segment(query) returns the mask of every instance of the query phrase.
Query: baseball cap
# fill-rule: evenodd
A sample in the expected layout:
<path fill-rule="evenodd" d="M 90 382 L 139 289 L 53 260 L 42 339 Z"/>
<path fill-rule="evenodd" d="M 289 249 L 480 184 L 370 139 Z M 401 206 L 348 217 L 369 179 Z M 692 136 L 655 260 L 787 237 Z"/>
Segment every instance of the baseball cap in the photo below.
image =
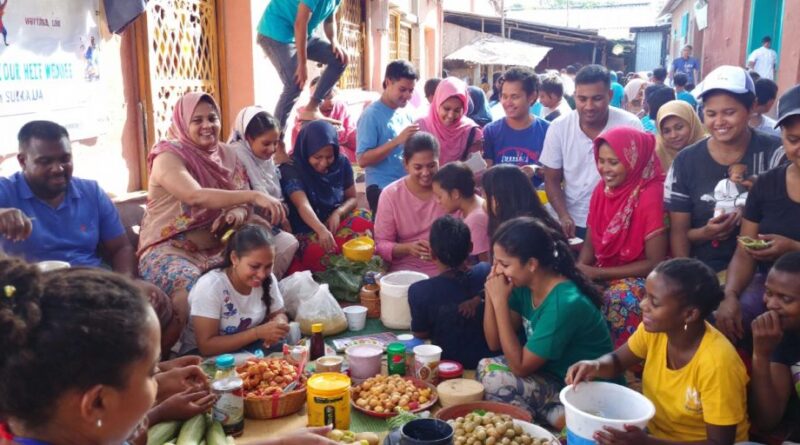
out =
<path fill-rule="evenodd" d="M 774 128 L 780 127 L 783 121 L 792 116 L 800 115 L 800 85 L 796 85 L 787 91 L 779 98 L 778 105 L 778 118 Z"/>
<path fill-rule="evenodd" d="M 718 67 L 708 74 L 697 86 L 693 93 L 696 98 L 702 99 L 703 95 L 713 90 L 722 90 L 737 94 L 741 94 L 749 92 L 755 94 L 755 86 L 752 79 L 745 69 L 736 66 L 724 65 Z"/>

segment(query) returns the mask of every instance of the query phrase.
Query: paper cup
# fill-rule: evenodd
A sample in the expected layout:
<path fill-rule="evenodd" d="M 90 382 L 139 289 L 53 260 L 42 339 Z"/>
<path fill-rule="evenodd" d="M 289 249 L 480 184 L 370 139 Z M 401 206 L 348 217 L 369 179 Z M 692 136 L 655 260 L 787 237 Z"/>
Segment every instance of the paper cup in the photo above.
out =
<path fill-rule="evenodd" d="M 365 327 L 367 315 L 367 308 L 364 306 L 357 305 L 355 306 L 350 306 L 343 308 L 347 321 L 349 330 L 354 331 L 359 331 L 364 329 Z"/>
<path fill-rule="evenodd" d="M 434 384 L 438 382 L 438 366 L 441 359 L 442 349 L 438 346 L 429 344 L 425 344 L 414 347 L 413 351 L 415 355 L 415 376 L 419 379 Z"/>
<path fill-rule="evenodd" d="M 342 368 L 343 361 L 343 357 L 339 356 L 324 356 L 317 359 L 315 363 L 317 373 L 326 372 L 333 372 L 337 373 L 341 372 Z"/>
<path fill-rule="evenodd" d="M 39 268 L 41 272 L 47 272 L 62 269 L 70 268 L 70 263 L 64 261 L 52 260 L 42 261 L 36 264 L 38 268 Z"/>

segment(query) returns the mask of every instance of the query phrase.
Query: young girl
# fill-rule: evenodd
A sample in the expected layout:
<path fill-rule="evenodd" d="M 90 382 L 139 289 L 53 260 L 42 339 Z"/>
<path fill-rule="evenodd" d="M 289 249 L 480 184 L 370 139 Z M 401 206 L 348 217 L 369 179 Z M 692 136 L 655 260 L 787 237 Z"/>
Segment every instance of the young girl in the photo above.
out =
<path fill-rule="evenodd" d="M 485 387 L 487 399 L 511 403 L 527 409 L 540 421 L 545 421 L 560 430 L 564 425 L 564 408 L 558 399 L 568 367 L 576 362 L 613 350 L 608 329 L 600 311 L 601 294 L 576 267 L 568 245 L 560 229 L 552 228 L 533 217 L 519 217 L 503 223 L 493 237 L 493 269 L 486 283 L 486 307 L 484 317 L 484 329 L 488 345 L 493 350 L 502 350 L 503 356 L 480 361 L 477 371 L 478 377 Z M 516 333 L 522 325 L 525 329 L 526 342 L 521 345 Z"/>
<path fill-rule="evenodd" d="M 267 194 L 284 203 L 280 182 L 280 173 L 274 161 L 274 156 L 280 141 L 277 122 L 269 113 L 257 106 L 249 106 L 241 110 L 234 121 L 234 129 L 229 139 L 229 144 L 234 150 L 245 169 L 252 189 Z M 276 226 L 272 230 L 275 246 L 276 254 L 273 272 L 278 279 L 282 278 L 287 270 L 299 246 L 297 239 L 290 232 L 288 223 L 285 219 L 281 226 L 284 230 Z"/>
<path fill-rule="evenodd" d="M 475 193 L 475 180 L 472 172 L 464 163 L 457 161 L 442 167 L 433 177 L 433 191 L 440 206 L 448 213 L 460 212 L 462 218 L 470 230 L 472 247 L 470 263 L 474 264 L 480 261 L 488 261 L 489 255 L 488 215 L 484 209 L 484 199 Z"/>
<path fill-rule="evenodd" d="M 181 355 L 197 350 L 204 356 L 210 356 L 233 352 L 244 349 L 269 349 L 279 343 L 288 331 L 288 319 L 285 314 L 283 300 L 272 271 L 275 254 L 273 240 L 267 229 L 257 225 L 244 225 L 230 238 L 226 247 L 223 264 L 202 276 L 191 290 L 189 297 L 191 321 L 182 338 Z"/>
<path fill-rule="evenodd" d="M 493 236 L 498 227 L 504 222 L 518 216 L 531 216 L 540 220 L 550 227 L 560 227 L 542 205 L 537 193 L 530 180 L 517 166 L 509 164 L 502 164 L 491 167 L 482 177 L 482 183 L 486 199 L 486 209 L 489 219 L 489 237 Z"/>
<path fill-rule="evenodd" d="M 340 251 L 343 244 L 354 237 L 372 232 L 371 215 L 365 210 L 357 208 L 355 182 L 351 164 L 341 152 L 336 131 L 332 125 L 323 121 L 313 121 L 304 126 L 298 136 L 291 163 L 281 165 L 281 182 L 284 194 L 289 200 L 291 226 L 300 243 L 298 254 L 289 269 L 289 273 L 301 270 L 324 271 L 323 257 Z"/>
<path fill-rule="evenodd" d="M 624 430 L 609 428 L 596 433 L 594 438 L 600 445 L 619 444 L 644 444 L 692 443 L 724 445 L 747 440 L 749 425 L 747 411 L 747 372 L 733 345 L 717 330 L 705 320 L 722 300 L 723 294 L 713 270 L 698 260 L 681 258 L 662 262 L 647 276 L 645 297 L 641 302 L 643 322 L 627 342 L 613 352 L 594 360 L 582 361 L 570 367 L 565 381 L 570 385 L 598 378 L 608 379 L 620 375 L 631 366 L 645 360 L 642 381 L 644 395 L 655 404 L 656 414 L 647 426 L 649 434 L 637 427 L 626 426 Z"/>
<path fill-rule="evenodd" d="M 489 264 L 481 263 L 473 267 L 467 266 L 467 260 L 470 253 L 470 230 L 464 222 L 449 215 L 445 215 L 434 222 L 430 232 L 430 243 L 433 260 L 440 272 L 438 276 L 412 284 L 409 289 L 408 295 L 412 318 L 411 328 L 417 338 L 430 339 L 432 343 L 443 347 L 442 358 L 459 362 L 469 369 L 474 369 L 480 359 L 486 357 L 490 352 L 486 343 L 482 325 L 483 313 L 482 295 L 486 278 L 490 268 Z"/>
<path fill-rule="evenodd" d="M 387 186 L 382 192 L 378 207 L 375 229 L 376 251 L 382 258 L 390 264 L 390 271 L 409 270 L 416 271 L 435 277 L 439 272 L 432 260 L 429 241 L 430 228 L 435 220 L 446 213 L 437 203 L 433 190 L 433 177 L 439 169 L 439 143 L 430 133 L 418 132 L 411 136 L 403 147 L 403 162 L 407 175 Z"/>
<path fill-rule="evenodd" d="M 483 135 L 479 125 L 467 116 L 469 101 L 466 83 L 455 77 L 447 77 L 438 84 L 427 116 L 417 121 L 421 130 L 433 134 L 440 146 L 440 154 L 439 161 L 440 165 L 445 165 L 451 162 L 466 158 L 470 152 L 481 151 Z"/>
<path fill-rule="evenodd" d="M 160 364 L 160 333 L 158 319 L 137 285 L 124 277 L 101 269 L 74 268 L 42 273 L 34 266 L 17 259 L 0 259 L 0 370 L 0 443 L 18 445 L 62 445 L 77 444 L 118 445 L 124 443 L 144 443 L 146 439 L 145 416 L 151 425 L 163 420 L 185 418 L 186 413 L 207 412 L 215 399 L 213 395 L 198 400 L 193 389 L 178 393 L 151 409 L 157 399 L 159 376 L 170 372 L 167 368 L 184 361 Z M 336 445 L 324 437 L 331 427 L 302 430 L 282 438 L 263 439 L 261 445 Z M 169 404 L 180 407 L 170 416 L 153 413 Z"/>

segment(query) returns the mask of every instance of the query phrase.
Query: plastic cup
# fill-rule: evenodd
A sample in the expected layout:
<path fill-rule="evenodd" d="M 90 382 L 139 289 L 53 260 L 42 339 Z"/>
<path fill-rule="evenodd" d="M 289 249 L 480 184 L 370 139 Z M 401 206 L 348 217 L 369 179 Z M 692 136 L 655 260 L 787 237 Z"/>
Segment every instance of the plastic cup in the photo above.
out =
<path fill-rule="evenodd" d="M 317 359 L 315 363 L 317 373 L 326 372 L 333 372 L 337 373 L 341 372 L 343 361 L 343 357 L 337 356 L 324 356 Z"/>
<path fill-rule="evenodd" d="M 383 351 L 383 347 L 370 344 L 358 344 L 347 348 L 345 353 L 348 361 L 351 377 L 355 380 L 363 380 L 372 377 L 381 373 L 381 366 Z"/>
<path fill-rule="evenodd" d="M 343 308 L 347 320 L 349 331 L 359 331 L 364 329 L 365 327 L 367 315 L 367 308 L 364 306 L 357 305 L 355 306 L 350 306 Z"/>
<path fill-rule="evenodd" d="M 438 366 L 441 359 L 442 348 L 438 346 L 429 344 L 425 344 L 414 347 L 413 351 L 415 355 L 415 377 L 421 380 L 434 384 L 438 382 Z"/>
<path fill-rule="evenodd" d="M 447 445 L 452 444 L 454 432 L 453 428 L 446 422 L 438 419 L 425 418 L 413 420 L 407 423 L 401 428 L 400 445 Z"/>

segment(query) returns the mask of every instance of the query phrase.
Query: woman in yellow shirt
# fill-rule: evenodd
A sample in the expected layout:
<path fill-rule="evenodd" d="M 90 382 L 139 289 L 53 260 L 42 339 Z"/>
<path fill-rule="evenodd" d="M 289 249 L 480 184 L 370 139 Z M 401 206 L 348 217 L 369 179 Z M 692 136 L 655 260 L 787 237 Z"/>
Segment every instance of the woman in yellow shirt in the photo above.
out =
<path fill-rule="evenodd" d="M 647 432 L 633 426 L 626 426 L 624 431 L 611 428 L 596 432 L 594 438 L 599 445 L 622 444 L 651 445 L 684 443 L 726 445 L 747 440 L 749 426 L 746 394 L 748 379 L 745 367 L 732 345 L 721 333 L 705 320 L 724 297 L 714 272 L 706 265 L 695 259 L 679 258 L 660 263 L 646 279 L 646 295 L 640 304 L 644 320 L 629 340 L 615 351 L 596 360 L 578 362 L 567 371 L 566 382 L 570 385 L 596 378 L 612 379 L 633 365 L 645 360 L 642 381 L 644 395 L 656 405 L 656 414 L 647 427 Z"/>

